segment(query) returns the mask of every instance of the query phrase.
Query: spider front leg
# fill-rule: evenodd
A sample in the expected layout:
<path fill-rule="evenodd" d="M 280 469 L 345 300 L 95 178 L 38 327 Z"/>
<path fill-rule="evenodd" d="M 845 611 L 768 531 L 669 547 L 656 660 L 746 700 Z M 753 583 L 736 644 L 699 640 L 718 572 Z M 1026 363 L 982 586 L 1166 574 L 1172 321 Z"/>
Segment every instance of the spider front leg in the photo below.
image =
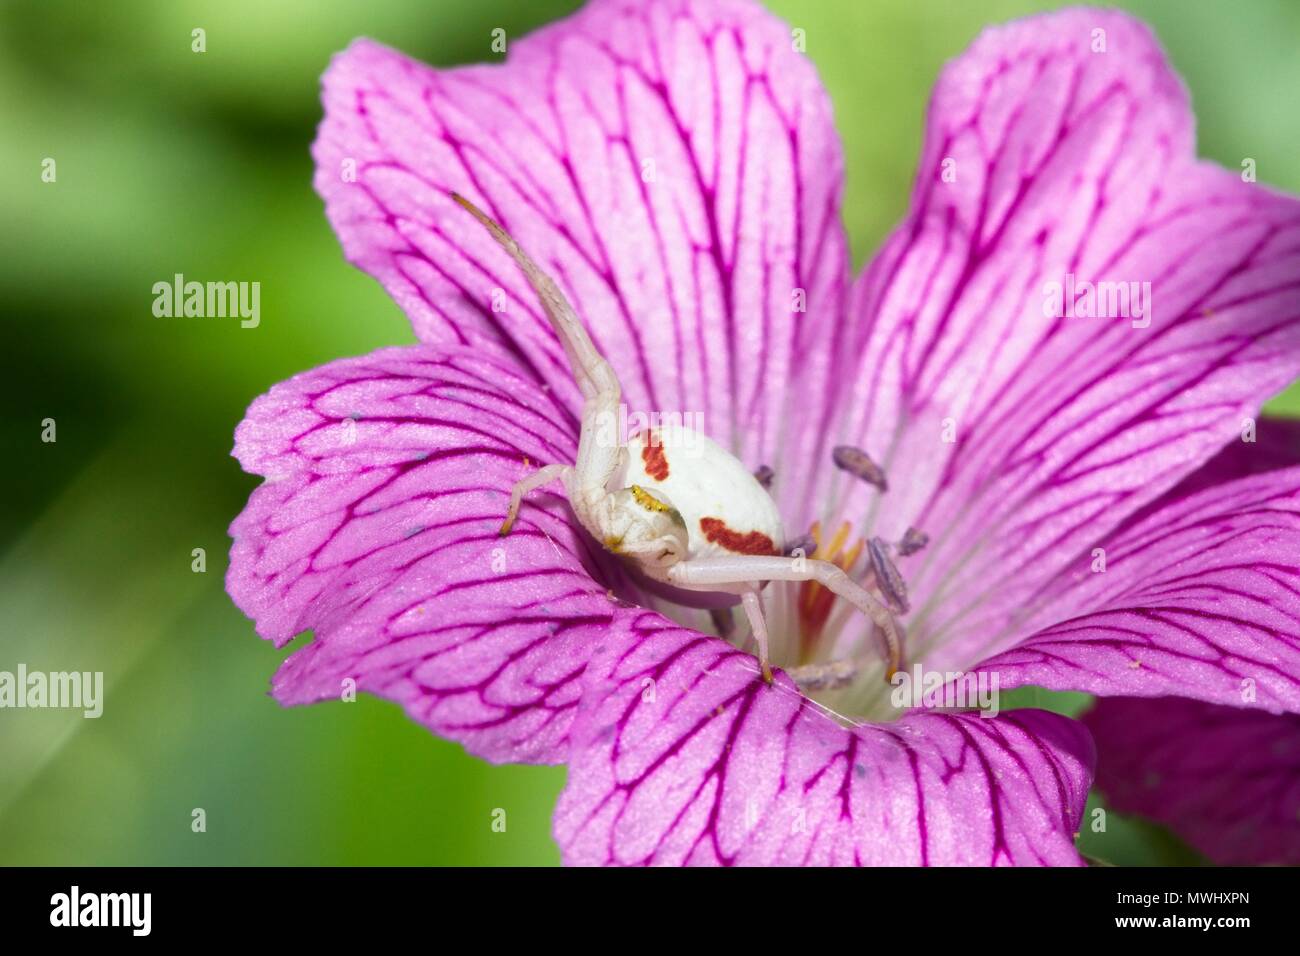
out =
<path fill-rule="evenodd" d="M 557 285 L 501 226 L 469 200 L 453 192 L 452 198 L 478 220 L 515 262 L 536 294 L 548 321 L 557 336 L 570 363 L 577 384 L 584 398 L 577 459 L 574 465 L 556 464 L 546 466 L 513 486 L 507 515 L 500 531 L 502 535 L 509 533 L 525 494 L 563 475 L 570 501 L 580 521 L 591 531 L 598 531 L 598 506 L 608 495 L 607 485 L 619 466 L 622 447 L 619 439 L 609 440 L 621 400 L 621 388 L 614 370 L 597 349 L 575 311 Z"/>
<path fill-rule="evenodd" d="M 467 198 L 453 192 L 452 199 L 478 220 L 515 262 L 538 297 L 548 321 L 557 335 L 573 370 L 576 381 L 584 397 L 590 399 L 598 394 L 614 392 L 616 404 L 620 385 L 613 369 L 596 348 L 578 316 L 553 279 L 540 268 L 505 229 Z"/>
<path fill-rule="evenodd" d="M 753 585 L 741 593 L 760 651 L 764 679 L 770 682 L 770 664 L 767 658 L 767 634 L 757 590 L 758 585 L 766 581 L 814 581 L 856 606 L 880 628 L 886 642 L 889 662 L 886 679 L 892 678 L 902 664 L 901 640 L 895 620 L 887 608 L 837 566 L 829 562 L 790 557 L 737 555 L 725 557 L 692 559 L 677 564 L 668 570 L 669 580 L 674 584 L 695 590 L 707 590 L 725 585 Z"/>
<path fill-rule="evenodd" d="M 517 482 L 512 489 L 506 516 L 498 535 L 505 536 L 509 534 L 520 509 L 523 497 L 532 491 L 545 485 L 558 478 L 565 480 L 566 490 L 574 470 L 572 466 L 560 463 L 545 466 Z"/>

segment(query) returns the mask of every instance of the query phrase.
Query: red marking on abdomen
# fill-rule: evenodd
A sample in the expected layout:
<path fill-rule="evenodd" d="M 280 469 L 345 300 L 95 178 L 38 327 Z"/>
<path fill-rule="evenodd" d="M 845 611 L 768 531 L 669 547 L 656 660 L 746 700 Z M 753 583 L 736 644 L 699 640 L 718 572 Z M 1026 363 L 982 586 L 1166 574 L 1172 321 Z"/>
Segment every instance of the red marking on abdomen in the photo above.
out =
<path fill-rule="evenodd" d="M 718 544 L 727 550 L 742 554 L 771 556 L 780 554 L 775 544 L 769 536 L 756 531 L 741 533 L 728 528 L 722 519 L 710 517 L 700 519 L 700 526 L 708 542 Z"/>
<path fill-rule="evenodd" d="M 657 481 L 665 481 L 669 475 L 669 468 L 664 449 L 657 432 L 646 432 L 644 439 L 645 443 L 641 453 L 646 473 Z"/>

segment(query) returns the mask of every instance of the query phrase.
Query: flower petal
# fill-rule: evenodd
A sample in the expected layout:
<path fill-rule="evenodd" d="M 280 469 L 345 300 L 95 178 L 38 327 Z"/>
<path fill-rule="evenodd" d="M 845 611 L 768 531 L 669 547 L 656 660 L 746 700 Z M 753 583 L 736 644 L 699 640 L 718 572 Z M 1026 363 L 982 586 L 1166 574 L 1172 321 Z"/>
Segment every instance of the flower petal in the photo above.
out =
<path fill-rule="evenodd" d="M 287 659 L 272 683 L 274 696 L 287 705 L 341 697 L 352 686 L 400 702 L 415 720 L 490 760 L 561 761 L 588 656 L 616 627 L 614 607 L 590 571 L 605 559 L 575 526 L 561 497 L 539 490 L 531 494 L 510 537 L 497 535 L 512 484 L 542 463 L 574 460 L 575 424 L 564 409 L 529 383 L 509 359 L 483 344 L 470 348 L 394 348 L 324 366 L 282 383 L 254 402 L 236 434 L 235 455 L 247 471 L 267 476 L 235 523 L 227 588 L 237 605 L 256 621 L 258 633 L 282 646 L 303 630 L 314 628 L 314 640 Z"/>
<path fill-rule="evenodd" d="M 337 57 L 323 79 L 326 114 L 315 146 L 316 184 L 350 260 L 378 278 L 402 306 L 425 342 L 457 341 L 468 327 L 496 334 L 566 396 L 574 393 L 561 351 L 515 266 L 446 194 L 457 189 L 491 212 L 565 288 L 600 348 L 621 375 L 631 411 L 703 415 L 706 431 L 752 466 L 771 462 L 776 450 L 818 441 L 820 429 L 801 427 L 824 407 L 807 382 L 824 382 L 847 283 L 847 245 L 839 218 L 842 160 L 827 97 L 808 61 L 793 51 L 789 29 L 754 4 L 737 0 L 666 0 L 641 4 L 595 0 L 573 16 L 510 45 L 507 63 L 440 70 L 426 67 L 374 42 L 359 41 Z M 803 393 L 792 403 L 796 372 Z"/>
<path fill-rule="evenodd" d="M 1251 476 L 1179 497 L 1172 496 L 1135 523 L 1102 542 L 1105 572 L 1095 573 L 1084 562 L 1074 571 L 1074 588 L 1054 598 L 1064 606 L 1097 609 L 1039 631 L 1015 647 L 981 664 L 979 669 L 998 673 L 1002 688 L 1028 684 L 1107 695 L 1148 696 L 1176 695 L 1235 706 L 1254 698 L 1267 710 L 1300 712 L 1300 481 L 1300 466 Z"/>
<path fill-rule="evenodd" d="M 1152 700 L 1117 698 L 1100 700 L 1083 719 L 1096 739 L 1099 755 L 1097 784 L 1117 811 L 1141 815 L 1165 824 L 1217 863 L 1229 865 L 1300 865 L 1300 716 L 1271 714 L 1257 709 L 1226 707 L 1173 697 Z"/>
<path fill-rule="evenodd" d="M 845 351 L 861 356 L 842 439 L 863 446 L 883 461 L 891 489 L 880 503 L 876 532 L 893 541 L 911 524 L 930 533 L 930 546 L 903 566 L 913 595 L 912 640 L 915 652 L 947 644 L 964 663 L 976 662 L 988 646 L 1066 609 L 1031 603 L 1046 582 L 1131 514 L 1211 457 L 1267 399 L 1300 374 L 1300 203 L 1194 158 L 1193 126 L 1185 92 L 1147 28 L 1120 12 L 1074 9 L 991 29 L 944 72 L 936 88 L 911 212 L 855 288 L 853 312 L 871 318 L 863 342 Z M 1131 318 L 1055 318 L 1044 313 L 1050 281 L 1064 286 L 1071 275 L 1080 283 L 1150 283 L 1149 308 Z M 866 513 L 875 492 L 844 484 L 848 513 Z"/>
<path fill-rule="evenodd" d="M 634 635 L 593 662 L 581 716 L 574 727 L 569 781 L 556 810 L 555 832 L 567 862 L 575 864 L 1077 864 L 1073 842 L 1092 774 L 1092 744 L 1079 724 L 1058 715 L 1025 709 L 987 720 L 975 715 L 917 714 L 891 725 L 844 728 L 801 694 L 783 673 L 769 686 L 761 680 L 755 660 L 719 640 L 677 628 L 647 611 L 633 626 Z"/>
<path fill-rule="evenodd" d="M 1225 446 L 1214 457 L 1188 476 L 1166 495 L 1144 509 L 1151 510 L 1162 506 L 1166 501 L 1175 500 L 1201 490 L 1253 475 L 1300 465 L 1300 419 L 1265 417 L 1259 418 L 1251 440 L 1234 441 Z"/>

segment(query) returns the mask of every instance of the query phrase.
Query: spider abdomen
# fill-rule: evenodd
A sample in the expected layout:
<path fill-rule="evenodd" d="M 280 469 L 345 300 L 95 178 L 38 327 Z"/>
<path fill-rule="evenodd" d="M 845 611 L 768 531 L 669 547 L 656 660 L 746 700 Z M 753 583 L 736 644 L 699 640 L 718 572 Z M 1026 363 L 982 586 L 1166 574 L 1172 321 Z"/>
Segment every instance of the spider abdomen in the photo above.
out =
<path fill-rule="evenodd" d="M 761 484 L 737 458 L 707 436 L 682 426 L 640 430 L 628 440 L 626 465 L 612 483 L 619 487 L 639 486 L 666 500 L 680 513 L 687 529 L 691 558 L 731 555 L 782 555 L 785 538 L 776 504 Z"/>

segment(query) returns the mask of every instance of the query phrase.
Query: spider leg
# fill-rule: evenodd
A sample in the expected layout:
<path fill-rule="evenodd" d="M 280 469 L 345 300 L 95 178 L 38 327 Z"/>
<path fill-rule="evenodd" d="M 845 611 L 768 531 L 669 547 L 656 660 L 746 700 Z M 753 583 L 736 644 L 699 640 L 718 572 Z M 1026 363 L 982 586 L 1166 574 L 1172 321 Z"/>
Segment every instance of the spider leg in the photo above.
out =
<path fill-rule="evenodd" d="M 499 531 L 501 537 L 509 534 L 520 509 L 523 497 L 532 491 L 558 478 L 563 478 L 567 482 L 574 469 L 570 465 L 559 463 L 544 466 L 516 483 L 512 489 L 506 517 Z"/>
<path fill-rule="evenodd" d="M 570 498 L 580 519 L 590 529 L 595 522 L 596 506 L 607 493 L 607 485 L 621 463 L 622 436 L 615 433 L 622 390 L 614 370 L 596 348 L 578 316 L 553 279 L 542 270 L 501 226 L 469 200 L 455 192 L 451 197 L 478 220 L 514 260 L 537 295 L 544 311 L 571 364 L 577 384 L 584 397 L 579 444 L 572 491 Z"/>
<path fill-rule="evenodd" d="M 763 679 L 766 683 L 771 684 L 773 679 L 768 654 L 768 634 L 766 626 L 760 593 L 756 586 L 745 591 L 742 596 L 743 605 L 751 626 L 751 631 L 759 650 L 759 656 Z"/>
<path fill-rule="evenodd" d="M 467 198 L 453 192 L 452 198 L 475 217 L 514 260 L 535 292 L 572 365 L 577 383 L 585 398 L 589 399 L 601 392 L 618 391 L 619 384 L 612 368 L 596 348 L 578 316 L 553 279 L 540 268 L 502 227 Z"/>
<path fill-rule="evenodd" d="M 888 655 L 887 681 L 900 668 L 902 656 L 901 639 L 897 624 L 888 608 L 853 580 L 840 568 L 830 562 L 789 557 L 737 555 L 723 557 L 694 559 L 681 562 L 671 567 L 667 573 L 671 583 L 693 590 L 720 590 L 727 585 L 755 585 L 765 581 L 815 581 L 851 603 L 870 618 L 883 633 Z M 748 597 L 751 589 L 743 591 L 746 610 L 750 612 Z M 751 625 L 755 621 L 751 611 Z"/>

